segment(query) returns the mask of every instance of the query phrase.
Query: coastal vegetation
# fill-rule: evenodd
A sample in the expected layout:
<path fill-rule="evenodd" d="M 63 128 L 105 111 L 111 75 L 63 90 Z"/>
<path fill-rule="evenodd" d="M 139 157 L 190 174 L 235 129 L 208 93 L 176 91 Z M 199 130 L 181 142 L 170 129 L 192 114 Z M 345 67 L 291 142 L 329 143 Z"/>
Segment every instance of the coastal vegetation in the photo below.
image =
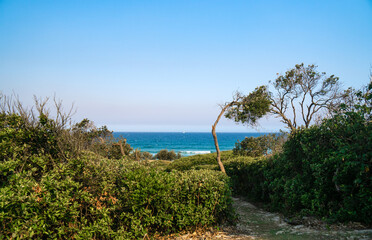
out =
<path fill-rule="evenodd" d="M 138 161 L 136 153 L 123 139 L 116 140 L 112 139 L 112 134 L 106 127 L 96 128 L 87 118 L 77 124 L 69 124 L 69 114 L 64 114 L 61 108 L 54 109 L 56 117 L 52 118 L 51 112 L 46 108 L 47 100 L 37 101 L 33 109 L 25 109 L 17 99 L 11 99 L 1 95 L 0 130 L 0 238 L 33 239 L 53 238 L 66 239 L 134 239 L 156 234 L 163 234 L 201 227 L 210 226 L 235 219 L 231 205 L 231 194 L 228 177 L 221 173 L 211 170 L 165 171 L 161 159 L 155 162 Z M 55 106 L 60 106 L 57 100 Z"/>
<path fill-rule="evenodd" d="M 260 157 L 252 157 L 238 151 L 222 152 L 221 158 L 225 165 L 226 173 L 230 178 L 233 194 L 246 197 L 253 201 L 263 203 L 269 210 L 281 212 L 287 216 L 299 218 L 303 216 L 315 216 L 324 219 L 329 222 L 361 222 L 368 225 L 372 225 L 372 177 L 371 173 L 372 161 L 371 145 L 372 128 L 370 120 L 370 109 L 363 106 L 354 106 L 360 111 L 347 111 L 337 114 L 331 118 L 323 120 L 321 124 L 299 129 L 289 134 L 287 140 L 284 144 L 281 152 L 274 155 L 265 155 L 262 151 Z M 218 171 L 219 167 L 215 160 L 217 154 L 206 154 L 208 155 L 192 156 L 174 161 L 167 167 L 169 171 L 173 169 L 184 171 L 191 169 L 213 169 Z M 254 155 L 262 149 L 259 144 L 261 140 L 257 140 L 257 151 L 253 151 Z M 370 92 L 367 99 L 371 100 Z M 248 150 L 253 149 L 250 144 Z M 245 144 L 239 147 L 244 148 Z"/>
<path fill-rule="evenodd" d="M 279 75 L 274 81 L 269 84 L 275 89 L 271 92 L 268 86 L 260 86 L 247 95 L 237 92 L 235 94 L 232 101 L 228 102 L 221 106 L 221 111 L 212 127 L 212 134 L 214 139 L 217 156 L 217 160 L 221 171 L 225 173 L 225 169 L 220 158 L 220 151 L 216 131 L 216 127 L 220 119 L 225 112 L 225 118 L 232 119 L 237 123 L 254 126 L 257 125 L 258 120 L 264 116 L 269 114 L 281 119 L 281 120 L 291 132 L 296 131 L 298 127 L 308 128 L 315 118 L 319 119 L 326 114 L 331 115 L 337 110 L 346 98 L 345 96 L 353 95 L 351 90 L 342 93 L 339 87 L 339 78 L 332 75 L 327 77 L 325 72 L 321 73 L 317 71 L 317 66 L 313 65 L 306 66 L 302 63 L 296 64 L 294 68 L 289 70 L 283 75 Z"/>
<path fill-rule="evenodd" d="M 46 238 L 77 239 L 139 239 L 218 225 L 222 223 L 234 223 L 236 217 L 232 204 L 232 195 L 243 196 L 260 203 L 267 209 L 280 212 L 290 217 L 314 216 L 329 222 L 343 222 L 354 221 L 372 225 L 372 142 L 371 110 L 372 100 L 372 78 L 368 85 L 359 90 L 351 89 L 335 94 L 337 77 L 323 78 L 324 74 L 313 72 L 314 66 L 295 65 L 296 67 L 277 79 L 275 85 L 287 90 L 282 94 L 281 109 L 291 109 L 299 95 L 308 93 L 311 100 L 307 102 L 302 95 L 299 102 L 303 117 L 303 127 L 294 118 L 286 123 L 291 132 L 244 139 L 236 144 L 234 150 L 208 154 L 182 157 L 173 151 L 163 150 L 156 155 L 154 161 L 152 155 L 133 148 L 122 138 L 116 139 L 106 126 L 98 128 L 87 118 L 78 123 L 71 123 L 71 110 L 64 114 L 61 102 L 54 98 L 52 111 L 48 107 L 48 99 L 35 99 L 35 106 L 28 110 L 16 99 L 0 95 L 0 239 L 42 239 Z M 214 125 L 214 130 L 223 113 L 238 122 L 252 124 L 268 111 L 275 113 L 273 95 L 264 87 L 260 87 L 247 96 L 238 95 L 235 102 L 222 111 Z M 317 81 L 302 85 L 301 80 L 310 77 L 323 80 L 318 91 L 314 91 Z M 324 116 L 314 124 L 310 124 L 322 108 Z M 322 103 L 323 98 L 316 100 L 317 95 L 331 100 Z M 222 161 L 225 172 L 221 172 Z"/>
<path fill-rule="evenodd" d="M 326 78 L 324 73 L 315 72 L 315 66 L 311 65 L 305 68 L 302 63 L 277 78 L 274 84 L 278 92 L 276 99 L 271 92 L 262 96 L 270 96 L 270 112 L 278 115 L 291 131 L 287 134 L 269 135 L 253 138 L 247 138 L 241 142 L 237 142 L 232 152 L 218 152 L 218 141 L 216 145 L 217 153 L 207 155 L 184 158 L 173 162 L 168 166 L 168 170 L 211 169 L 222 170 L 230 177 L 233 193 L 265 204 L 268 209 L 281 212 L 288 216 L 315 216 L 331 222 L 341 222 L 354 221 L 372 225 L 372 176 L 370 170 L 372 166 L 372 142 L 371 112 L 372 100 L 372 74 L 368 85 L 359 90 L 349 88 L 343 92 L 338 89 L 338 78 L 333 76 Z M 263 105 L 254 105 L 254 100 L 250 101 L 251 105 L 243 105 L 246 96 L 239 101 L 230 102 L 225 105 L 212 128 L 214 134 L 216 124 L 223 113 L 227 110 L 227 117 L 232 118 L 236 121 L 251 124 L 256 122 L 257 110 Z M 292 109 L 292 120 L 284 114 L 287 109 Z M 301 126 L 296 118 L 298 111 L 303 121 Z M 253 96 L 259 88 L 247 96 Z M 217 158 L 217 164 L 213 162 L 213 158 Z M 261 102 L 261 98 L 252 98 Z M 299 109 L 295 107 L 296 102 Z"/>
<path fill-rule="evenodd" d="M 278 153 L 282 151 L 282 147 L 287 139 L 287 134 L 283 132 L 281 133 L 273 133 L 260 136 L 256 137 L 247 137 L 243 140 L 236 143 L 233 150 L 234 154 L 244 156 L 258 157 L 263 156 L 273 155 Z"/>
<path fill-rule="evenodd" d="M 233 151 L 221 152 L 221 159 L 225 165 L 226 173 L 230 178 L 233 194 L 246 197 L 254 201 L 262 203 L 270 210 L 281 212 L 287 216 L 299 218 L 303 216 L 315 216 L 330 222 L 361 222 L 368 225 L 372 225 L 372 177 L 371 173 L 372 161 L 372 127 L 371 123 L 372 87 L 372 78 L 370 83 L 361 90 L 348 89 L 344 97 L 354 101 L 340 101 L 330 117 L 322 119 L 317 125 L 299 127 L 287 135 L 271 135 L 254 138 L 249 138 L 237 143 Z M 209 169 L 220 170 L 217 162 L 212 160 L 216 158 L 216 153 L 204 155 L 192 156 L 174 161 L 167 167 L 168 171 L 175 169 L 179 171 L 186 171 L 190 169 Z M 268 154 L 268 147 L 274 150 L 273 154 Z"/>
<path fill-rule="evenodd" d="M 372 166 L 372 128 L 371 124 L 372 88 L 372 73 L 369 84 L 360 90 L 349 89 L 342 93 L 338 89 L 337 85 L 338 78 L 332 76 L 323 80 L 319 88 L 315 90 L 319 80 L 325 75 L 314 72 L 314 65 L 306 68 L 301 64 L 277 78 L 274 84 L 278 92 L 277 98 L 273 99 L 271 93 L 267 95 L 271 100 L 271 112 L 280 116 L 290 131 L 285 141 L 272 139 L 272 149 L 278 154 L 268 155 L 269 136 L 254 138 L 248 138 L 237 144 L 233 152 L 237 157 L 224 160 L 226 172 L 230 177 L 235 194 L 246 196 L 254 200 L 266 203 L 271 210 L 283 212 L 288 215 L 310 215 L 324 218 L 330 221 L 355 221 L 372 224 L 372 176 L 370 170 Z M 249 107 L 245 108 L 238 105 L 231 105 L 227 117 L 235 116 L 235 120 L 239 121 L 239 114 L 249 114 Z M 299 103 L 301 115 L 303 119 L 303 125 L 297 125 L 295 103 Z M 316 114 L 323 110 L 323 117 L 314 125 L 310 124 Z M 286 108 L 293 108 L 292 121 L 284 115 Z M 306 94 L 311 98 L 306 102 Z M 295 100 L 300 97 L 300 102 Z"/>

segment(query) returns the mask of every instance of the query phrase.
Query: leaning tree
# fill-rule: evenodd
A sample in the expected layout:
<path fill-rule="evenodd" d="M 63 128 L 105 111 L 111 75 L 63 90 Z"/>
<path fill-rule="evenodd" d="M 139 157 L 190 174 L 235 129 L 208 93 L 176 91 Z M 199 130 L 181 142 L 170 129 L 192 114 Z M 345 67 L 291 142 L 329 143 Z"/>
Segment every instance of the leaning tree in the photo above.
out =
<path fill-rule="evenodd" d="M 308 128 L 316 117 L 332 111 L 342 97 L 339 87 L 339 78 L 332 75 L 327 77 L 325 72 L 318 72 L 316 65 L 309 65 L 305 67 L 303 63 L 295 65 L 295 68 L 289 70 L 283 75 L 279 75 L 271 84 L 275 91 L 270 92 L 267 86 L 261 86 L 257 88 L 247 96 L 237 93 L 234 96 L 233 100 L 221 106 L 221 111 L 212 127 L 212 132 L 217 154 L 217 161 L 222 172 L 226 173 L 224 167 L 221 161 L 221 156 L 216 133 L 216 127 L 221 117 L 225 112 L 225 117 L 236 120 L 234 122 L 250 125 L 256 125 L 258 119 L 267 114 L 271 114 L 276 117 L 280 118 L 281 120 L 291 132 L 302 126 Z"/>
<path fill-rule="evenodd" d="M 232 101 L 225 104 L 221 106 L 221 111 L 212 127 L 212 133 L 214 140 L 216 150 L 217 154 L 217 161 L 221 171 L 224 173 L 226 173 L 224 166 L 221 160 L 221 155 L 219 147 L 218 142 L 216 131 L 216 127 L 222 115 L 226 112 L 225 117 L 230 119 L 234 119 L 235 122 L 239 122 L 248 125 L 256 125 L 258 119 L 265 115 L 270 109 L 270 101 L 268 92 L 266 86 L 260 86 L 253 91 L 249 94 L 245 96 L 238 92 L 234 96 Z"/>

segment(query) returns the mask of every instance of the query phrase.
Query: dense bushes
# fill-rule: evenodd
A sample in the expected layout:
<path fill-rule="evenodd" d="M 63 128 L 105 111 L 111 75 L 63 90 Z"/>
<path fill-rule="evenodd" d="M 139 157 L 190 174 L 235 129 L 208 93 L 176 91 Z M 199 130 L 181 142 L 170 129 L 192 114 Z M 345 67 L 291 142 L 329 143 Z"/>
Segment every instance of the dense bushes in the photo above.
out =
<path fill-rule="evenodd" d="M 265 174 L 270 191 L 271 205 L 274 209 L 284 209 L 289 212 L 296 212 L 300 211 L 309 214 L 328 217 L 330 219 L 341 221 L 359 221 L 372 224 L 372 175 L 370 170 L 372 165 L 372 127 L 370 119 L 372 95 L 372 81 L 365 91 L 358 91 L 354 97 L 358 99 L 352 107 L 341 104 L 337 112 L 332 118 L 323 120 L 322 124 L 293 132 L 284 147 L 284 153 L 274 159 L 271 166 Z"/>
<path fill-rule="evenodd" d="M 282 153 L 268 158 L 254 159 L 243 157 L 233 159 L 225 163 L 227 173 L 231 177 L 235 193 L 245 195 L 257 200 L 266 202 L 271 209 L 289 214 L 303 214 L 324 217 L 332 221 L 355 221 L 372 224 L 372 176 L 371 172 L 372 164 L 372 129 L 371 120 L 372 82 L 362 91 L 356 91 L 354 97 L 355 101 L 348 104 L 340 104 L 331 118 L 323 120 L 321 124 L 304 129 L 297 129 L 292 132 L 283 146 Z M 248 139 L 236 148 L 235 152 L 239 153 L 244 149 L 251 153 L 255 150 L 261 150 L 260 140 Z"/>
<path fill-rule="evenodd" d="M 229 160 L 225 162 L 225 166 L 226 172 L 230 178 L 231 183 L 233 192 L 235 195 L 246 196 L 255 201 L 267 202 L 268 198 L 268 191 L 265 185 L 265 179 L 264 172 L 267 170 L 268 160 L 269 159 L 263 158 L 241 157 L 241 156 Z"/>
<path fill-rule="evenodd" d="M 0 204 L 1 208 L 0 223 L 0 232 L 7 236 L 23 238 L 76 238 L 85 239 L 89 238 L 110 239 L 115 237 L 132 238 L 138 238 L 156 232 L 172 232 L 197 226 L 208 226 L 228 218 L 230 213 L 230 191 L 227 183 L 227 179 L 224 175 L 213 171 L 165 172 L 143 166 L 123 160 L 113 161 L 90 154 L 78 159 L 70 160 L 66 163 L 57 163 L 52 170 L 44 172 L 40 175 L 34 175 L 36 169 L 26 171 L 22 170 L 9 176 L 8 183 L 0 188 Z M 50 160 L 46 157 L 34 156 L 26 161 L 42 166 Z M 7 168 L 2 163 L 2 169 Z"/>
<path fill-rule="evenodd" d="M 128 171 L 117 185 L 121 186 L 119 193 L 120 198 L 123 202 L 121 220 L 126 227 L 125 231 L 134 231 L 133 229 L 139 229 L 138 236 L 143 236 L 146 232 L 161 231 L 169 232 L 196 226 L 207 226 L 228 218 L 231 213 L 230 204 L 230 194 L 227 182 L 227 178 L 222 174 L 214 171 L 200 170 L 201 171 L 175 172 L 167 173 L 140 167 L 139 169 Z"/>
<path fill-rule="evenodd" d="M 129 146 L 108 140 L 110 133 L 106 128 L 98 129 L 87 127 L 89 122 L 85 121 L 70 128 L 65 127 L 41 112 L 40 117 L 31 121 L 28 116 L 1 109 L 0 116 L 0 239 L 7 238 L 28 239 L 32 238 L 43 239 L 120 239 L 143 238 L 146 234 L 165 233 L 201 226 L 213 225 L 232 218 L 230 191 L 227 177 L 219 172 L 207 170 L 194 170 L 185 172 L 173 171 L 169 172 L 161 170 L 166 166 L 158 167 L 160 163 L 136 162 L 125 152 Z"/>
<path fill-rule="evenodd" d="M 75 146 L 75 151 L 79 153 L 83 150 L 88 150 L 110 159 L 119 159 L 124 157 L 135 158 L 133 148 L 128 144 L 124 138 L 114 138 L 112 131 L 109 131 L 105 125 L 99 128 L 96 127 L 93 122 L 87 119 L 83 119 L 81 122 L 74 124 L 71 128 L 64 130 L 65 134 L 64 138 L 70 141 L 70 145 Z"/>
<path fill-rule="evenodd" d="M 275 209 L 284 208 L 288 211 L 303 211 L 320 216 L 324 216 L 343 221 L 348 220 L 372 223 L 372 176 L 370 170 L 372 166 L 372 152 L 368 149 L 372 149 L 372 127 L 370 123 L 365 121 L 361 114 L 352 112 L 341 115 L 337 115 L 331 119 L 324 121 L 322 125 L 316 126 L 293 133 L 284 148 L 284 153 L 273 161 L 271 170 L 266 173 L 271 191 L 270 196 Z"/>
<path fill-rule="evenodd" d="M 246 157 L 235 158 L 225 163 L 227 173 L 232 179 L 234 192 L 267 203 L 271 209 L 289 214 L 301 213 L 325 217 L 330 220 L 345 221 L 357 221 L 372 224 L 372 177 L 371 172 L 372 160 L 372 127 L 370 122 L 365 120 L 365 112 L 348 112 L 336 115 L 330 119 L 324 120 L 320 126 L 313 126 L 307 129 L 299 129 L 289 135 L 288 140 L 284 145 L 283 152 L 270 158 L 253 159 Z"/>

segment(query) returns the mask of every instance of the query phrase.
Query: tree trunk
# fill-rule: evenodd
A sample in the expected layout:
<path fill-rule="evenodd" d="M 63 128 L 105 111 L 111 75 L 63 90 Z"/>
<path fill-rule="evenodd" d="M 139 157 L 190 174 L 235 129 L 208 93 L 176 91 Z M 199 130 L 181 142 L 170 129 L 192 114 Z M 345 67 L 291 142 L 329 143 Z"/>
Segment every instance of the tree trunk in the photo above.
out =
<path fill-rule="evenodd" d="M 230 107 L 235 103 L 233 102 L 230 103 L 225 105 L 222 109 L 214 124 L 212 126 L 212 133 L 214 140 L 214 142 L 217 154 L 217 162 L 220 168 L 221 172 L 226 173 L 224 166 L 221 160 L 221 153 L 219 148 L 218 141 L 216 133 L 216 127 L 219 121 L 223 114 L 226 110 L 226 109 Z"/>
<path fill-rule="evenodd" d="M 125 155 L 122 143 L 121 139 L 119 142 L 119 144 L 122 156 L 124 157 Z M 124 143 L 125 145 L 125 142 Z"/>
<path fill-rule="evenodd" d="M 121 153 L 124 158 L 125 154 L 123 146 L 122 141 L 122 140 L 120 140 L 116 143 L 112 145 L 118 145 L 120 148 Z M 124 145 L 126 145 L 126 139 L 124 139 Z M 103 140 L 102 137 L 101 139 Z"/>

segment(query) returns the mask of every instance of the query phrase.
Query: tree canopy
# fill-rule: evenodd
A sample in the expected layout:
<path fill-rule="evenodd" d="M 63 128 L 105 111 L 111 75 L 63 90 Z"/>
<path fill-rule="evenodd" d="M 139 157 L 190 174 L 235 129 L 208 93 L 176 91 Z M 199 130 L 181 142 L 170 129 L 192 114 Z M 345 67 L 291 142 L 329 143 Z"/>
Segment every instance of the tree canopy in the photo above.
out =
<path fill-rule="evenodd" d="M 326 112 L 333 111 L 335 107 L 340 101 L 343 95 L 340 91 L 339 86 L 339 78 L 333 75 L 327 76 L 325 72 L 317 72 L 317 65 L 310 65 L 306 66 L 302 63 L 289 70 L 284 75 L 280 75 L 273 81 L 269 83 L 274 89 L 274 91 L 269 91 L 268 86 L 259 86 L 254 91 L 247 95 L 237 92 L 234 96 L 232 101 L 228 102 L 221 106 L 221 111 L 215 122 L 212 126 L 212 134 L 214 139 L 217 155 L 217 161 L 222 172 L 226 172 L 220 159 L 220 152 L 216 132 L 216 127 L 222 115 L 226 112 L 225 117 L 246 125 L 257 125 L 258 120 L 269 113 L 279 118 L 292 131 L 296 130 L 299 126 L 309 127 L 316 117 Z"/>
<path fill-rule="evenodd" d="M 270 109 L 270 102 L 268 92 L 266 86 L 258 87 L 252 92 L 246 96 L 238 92 L 234 95 L 233 101 L 226 103 L 221 106 L 221 111 L 215 122 L 212 126 L 212 134 L 213 136 L 217 154 L 217 161 L 221 170 L 221 171 L 225 173 L 225 169 L 222 162 L 221 163 L 220 152 L 216 131 L 216 127 L 219 121 L 223 114 L 227 111 L 225 117 L 236 120 L 234 122 L 240 122 L 247 125 L 253 125 L 257 124 L 257 120 L 266 114 Z"/>
<path fill-rule="evenodd" d="M 266 86 L 257 87 L 253 92 L 245 96 L 239 92 L 235 94 L 234 99 L 230 104 L 225 115 L 226 118 L 233 119 L 236 123 L 241 122 L 240 123 L 248 125 L 256 125 L 258 120 L 268 113 L 270 110 L 270 96 Z"/>
<path fill-rule="evenodd" d="M 284 75 L 280 75 L 270 84 L 274 87 L 275 91 L 268 94 L 271 105 L 270 112 L 275 116 L 281 118 L 281 121 L 292 131 L 302 125 L 306 128 L 309 127 L 316 116 L 322 114 L 322 110 L 331 110 L 335 104 L 342 95 L 339 89 L 339 78 L 332 75 L 328 77 L 325 72 L 317 72 L 317 65 L 311 65 L 305 66 L 303 64 L 296 64 L 294 68 L 289 70 Z"/>

